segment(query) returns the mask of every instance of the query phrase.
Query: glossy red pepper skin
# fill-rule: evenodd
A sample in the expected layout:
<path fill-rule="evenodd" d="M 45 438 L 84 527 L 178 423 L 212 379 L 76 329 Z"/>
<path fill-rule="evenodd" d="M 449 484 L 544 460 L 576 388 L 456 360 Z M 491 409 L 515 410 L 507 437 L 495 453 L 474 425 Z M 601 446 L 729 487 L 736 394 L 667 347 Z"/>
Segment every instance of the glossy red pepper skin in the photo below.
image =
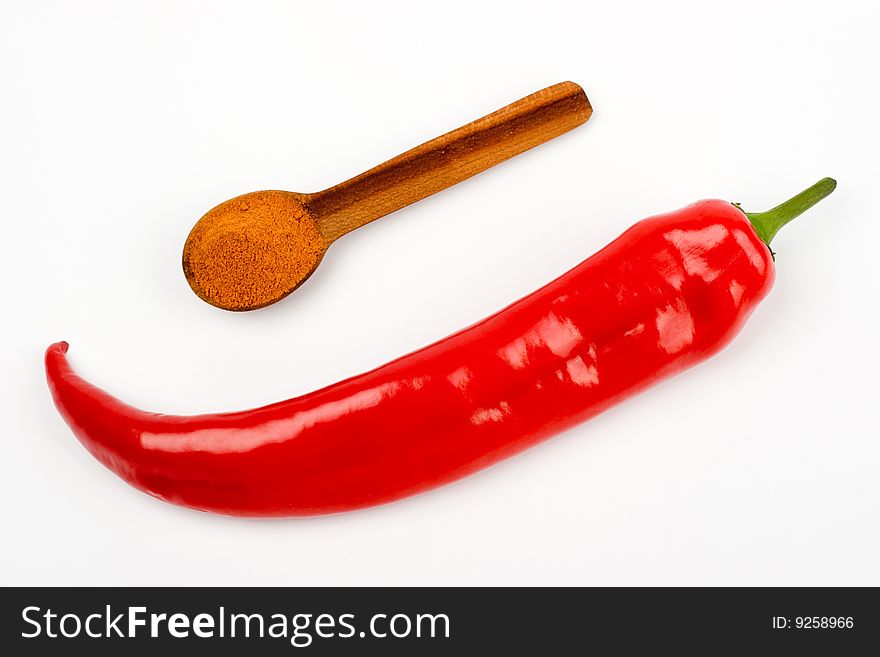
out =
<path fill-rule="evenodd" d="M 298 516 L 346 511 L 399 499 L 459 478 L 523 450 L 716 353 L 729 342 L 773 284 L 774 266 L 771 254 L 742 211 L 725 201 L 710 200 L 639 222 L 605 248 L 548 285 L 469 328 L 372 371 L 300 397 L 249 411 L 184 417 L 147 413 L 126 405 L 82 380 L 68 365 L 66 343 L 53 344 L 46 353 L 46 374 L 56 406 L 82 443 L 101 462 L 131 484 L 161 499 L 206 511 L 245 516 Z"/>

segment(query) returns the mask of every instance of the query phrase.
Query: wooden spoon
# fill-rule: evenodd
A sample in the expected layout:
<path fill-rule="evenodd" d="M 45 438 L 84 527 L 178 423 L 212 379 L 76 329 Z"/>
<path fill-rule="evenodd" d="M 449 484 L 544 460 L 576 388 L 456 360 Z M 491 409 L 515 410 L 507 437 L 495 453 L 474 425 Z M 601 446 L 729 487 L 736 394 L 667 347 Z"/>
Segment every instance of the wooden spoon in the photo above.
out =
<path fill-rule="evenodd" d="M 471 123 L 417 147 L 362 174 L 326 190 L 310 194 L 276 191 L 253 192 L 224 202 L 207 213 L 192 229 L 183 250 L 183 270 L 192 290 L 206 302 L 223 309 L 239 311 L 257 309 L 280 300 L 301 285 L 317 267 L 330 244 L 346 233 L 435 193 L 583 124 L 593 112 L 584 91 L 576 83 L 564 82 L 539 91 Z"/>

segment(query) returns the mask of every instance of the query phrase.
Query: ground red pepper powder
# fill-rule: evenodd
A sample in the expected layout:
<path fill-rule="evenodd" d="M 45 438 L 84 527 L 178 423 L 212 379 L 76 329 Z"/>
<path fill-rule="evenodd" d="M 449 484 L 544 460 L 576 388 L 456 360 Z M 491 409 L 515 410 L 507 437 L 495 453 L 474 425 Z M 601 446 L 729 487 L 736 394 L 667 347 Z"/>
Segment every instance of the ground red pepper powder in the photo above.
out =
<path fill-rule="evenodd" d="M 273 303 L 293 289 L 315 269 L 328 245 L 319 233 L 315 223 L 297 194 L 283 191 L 260 191 L 233 198 L 213 208 L 194 227 L 189 237 L 183 258 L 184 272 L 192 287 L 200 297 L 212 304 L 230 310 L 240 310 L 263 306 Z"/>

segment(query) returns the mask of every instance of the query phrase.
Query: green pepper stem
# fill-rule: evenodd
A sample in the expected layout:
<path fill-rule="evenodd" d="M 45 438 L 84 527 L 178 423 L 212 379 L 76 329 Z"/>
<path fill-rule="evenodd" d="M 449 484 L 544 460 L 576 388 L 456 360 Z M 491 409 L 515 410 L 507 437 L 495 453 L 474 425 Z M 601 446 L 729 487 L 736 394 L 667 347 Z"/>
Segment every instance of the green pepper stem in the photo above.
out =
<path fill-rule="evenodd" d="M 755 229 L 758 235 L 768 246 L 779 230 L 785 225 L 830 194 L 836 188 L 836 180 L 826 177 L 790 199 L 768 211 L 760 213 L 745 213 Z"/>

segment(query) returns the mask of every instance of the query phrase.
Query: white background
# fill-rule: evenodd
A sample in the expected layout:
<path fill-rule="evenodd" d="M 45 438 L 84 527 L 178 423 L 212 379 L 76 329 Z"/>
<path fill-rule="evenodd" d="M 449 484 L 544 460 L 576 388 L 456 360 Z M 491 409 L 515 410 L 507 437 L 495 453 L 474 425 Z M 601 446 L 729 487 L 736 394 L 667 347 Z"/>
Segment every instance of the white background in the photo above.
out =
<path fill-rule="evenodd" d="M 0 13 L 0 174 L 3 242 L 2 403 L 2 583 L 7 584 L 414 584 L 715 584 L 880 584 L 880 447 L 878 443 L 878 178 L 876 2 L 661 2 L 445 2 L 350 2 L 5 2 Z M 72 362 L 83 375 L 134 405 L 161 412 L 192 413 L 247 408 L 294 396 L 368 369 L 470 324 L 551 280 L 601 247 L 639 218 L 711 196 L 741 202 L 747 210 L 765 210 L 828 174 L 840 182 L 836 193 L 778 235 L 777 286 L 733 344 L 716 358 L 545 444 L 459 483 L 382 508 L 318 519 L 254 521 L 203 514 L 159 502 L 125 485 L 83 450 L 52 407 L 40 361 L 48 343 L 68 339 Z M 544 86 L 570 78 L 584 85 L 596 112 L 587 126 L 357 232 L 334 245 L 315 276 L 296 294 L 274 307 L 246 315 L 221 312 L 196 299 L 182 276 L 179 254 L 190 227 L 207 209 L 227 198 L 256 189 L 320 190 Z"/>

